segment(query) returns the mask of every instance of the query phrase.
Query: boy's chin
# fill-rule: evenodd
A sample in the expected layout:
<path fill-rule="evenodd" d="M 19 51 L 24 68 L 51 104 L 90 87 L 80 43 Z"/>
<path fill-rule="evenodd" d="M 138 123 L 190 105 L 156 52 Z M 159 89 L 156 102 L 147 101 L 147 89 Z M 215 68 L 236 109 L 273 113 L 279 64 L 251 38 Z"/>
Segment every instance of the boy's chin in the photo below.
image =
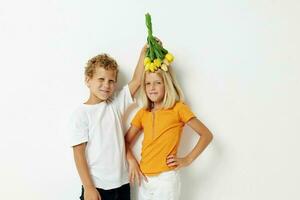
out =
<path fill-rule="evenodd" d="M 98 99 L 101 99 L 102 101 L 106 101 L 110 99 L 112 97 L 110 96 L 104 96 L 103 98 L 103 96 Z"/>
<path fill-rule="evenodd" d="M 105 101 L 111 98 L 112 96 L 112 94 L 98 94 L 98 98 L 104 101 Z"/>
<path fill-rule="evenodd" d="M 100 100 L 100 102 L 109 100 L 111 96 L 107 95 L 95 95 L 98 100 L 99 102 Z"/>

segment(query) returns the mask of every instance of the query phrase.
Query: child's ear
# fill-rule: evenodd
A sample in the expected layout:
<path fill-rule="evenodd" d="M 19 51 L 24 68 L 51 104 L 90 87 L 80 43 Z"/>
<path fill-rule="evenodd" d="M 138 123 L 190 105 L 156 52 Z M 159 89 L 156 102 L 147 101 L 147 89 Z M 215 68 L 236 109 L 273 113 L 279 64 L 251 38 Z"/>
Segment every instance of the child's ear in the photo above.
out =
<path fill-rule="evenodd" d="M 90 82 L 90 77 L 86 76 L 85 77 L 85 83 L 87 87 L 90 87 L 89 80 Z"/>

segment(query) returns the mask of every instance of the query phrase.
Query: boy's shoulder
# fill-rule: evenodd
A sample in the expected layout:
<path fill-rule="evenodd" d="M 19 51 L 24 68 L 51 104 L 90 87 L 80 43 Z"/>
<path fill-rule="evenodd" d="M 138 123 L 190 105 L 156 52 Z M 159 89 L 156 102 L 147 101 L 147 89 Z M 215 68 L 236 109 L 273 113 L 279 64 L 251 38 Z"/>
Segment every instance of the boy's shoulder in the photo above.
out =
<path fill-rule="evenodd" d="M 84 106 L 84 104 L 82 104 L 78 105 L 78 106 L 74 108 L 73 112 L 71 114 L 71 119 L 73 120 L 77 118 L 81 118 L 85 116 L 86 114 L 87 107 Z"/>
<path fill-rule="evenodd" d="M 99 104 L 90 105 L 88 104 L 82 103 L 76 106 L 78 107 L 75 107 L 74 112 L 75 113 L 79 114 L 80 113 L 85 113 L 90 109 L 92 109 L 98 106 Z"/>
<path fill-rule="evenodd" d="M 131 94 L 128 84 L 126 84 L 119 90 L 115 91 L 114 95 L 112 96 L 110 100 L 110 104 L 114 106 L 116 108 L 122 112 L 120 113 L 124 113 L 127 108 L 133 103 L 135 102 L 135 100 Z"/>

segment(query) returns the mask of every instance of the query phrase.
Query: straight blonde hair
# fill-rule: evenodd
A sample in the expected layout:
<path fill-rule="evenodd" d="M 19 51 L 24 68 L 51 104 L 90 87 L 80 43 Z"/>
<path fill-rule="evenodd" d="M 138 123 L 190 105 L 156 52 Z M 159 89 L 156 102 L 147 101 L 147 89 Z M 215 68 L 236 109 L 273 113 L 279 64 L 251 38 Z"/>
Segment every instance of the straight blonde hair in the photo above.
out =
<path fill-rule="evenodd" d="M 170 66 L 169 65 L 168 70 L 169 71 L 164 71 L 160 69 L 154 72 L 145 71 L 143 74 L 142 78 L 141 89 L 141 96 L 143 104 L 143 107 L 148 110 L 151 110 L 153 107 L 153 103 L 148 97 L 146 93 L 146 91 L 145 78 L 148 73 L 155 73 L 161 77 L 163 81 L 165 89 L 165 92 L 163 100 L 162 107 L 163 109 L 167 109 L 172 108 L 175 104 L 175 103 L 179 101 L 184 102 L 184 96 L 182 90 L 179 85 L 174 75 Z"/>

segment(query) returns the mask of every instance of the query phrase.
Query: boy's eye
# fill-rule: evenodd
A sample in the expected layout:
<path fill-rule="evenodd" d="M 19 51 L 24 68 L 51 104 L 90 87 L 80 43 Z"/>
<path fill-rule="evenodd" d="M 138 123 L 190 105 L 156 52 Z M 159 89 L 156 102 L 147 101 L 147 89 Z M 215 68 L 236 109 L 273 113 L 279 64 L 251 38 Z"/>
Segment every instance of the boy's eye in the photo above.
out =
<path fill-rule="evenodd" d="M 115 81 L 113 80 L 109 80 L 110 85 L 111 84 L 115 83 Z"/>
<path fill-rule="evenodd" d="M 148 83 L 147 81 L 146 85 L 150 85 L 149 81 Z"/>
<path fill-rule="evenodd" d="M 104 78 L 99 78 L 98 80 L 102 82 L 104 81 Z"/>

